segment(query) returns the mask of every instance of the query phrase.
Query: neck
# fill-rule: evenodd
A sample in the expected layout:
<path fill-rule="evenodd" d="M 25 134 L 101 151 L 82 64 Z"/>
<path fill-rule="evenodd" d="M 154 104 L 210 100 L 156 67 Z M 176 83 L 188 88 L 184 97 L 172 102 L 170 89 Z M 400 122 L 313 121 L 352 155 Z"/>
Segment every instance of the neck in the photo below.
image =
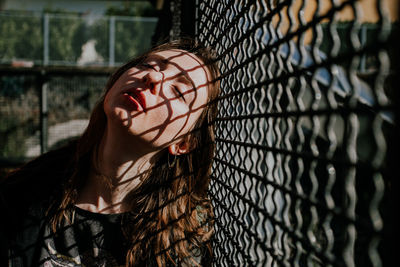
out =
<path fill-rule="evenodd" d="M 91 169 L 87 182 L 83 188 L 79 193 L 76 205 L 83 209 L 98 213 L 120 213 L 129 211 L 130 207 L 127 201 L 127 195 L 139 186 L 148 176 L 157 156 L 158 152 L 146 152 L 139 149 L 132 140 L 125 140 L 120 138 L 120 136 L 115 136 L 115 130 L 106 132 L 103 137 L 97 153 L 93 158 L 94 165 Z M 132 143 L 133 146 L 127 145 Z"/>

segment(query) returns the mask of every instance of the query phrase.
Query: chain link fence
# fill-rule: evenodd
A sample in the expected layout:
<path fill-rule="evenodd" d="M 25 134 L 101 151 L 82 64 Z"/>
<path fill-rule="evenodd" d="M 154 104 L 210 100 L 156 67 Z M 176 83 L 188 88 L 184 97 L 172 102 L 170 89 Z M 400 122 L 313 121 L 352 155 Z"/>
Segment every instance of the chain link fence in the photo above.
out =
<path fill-rule="evenodd" d="M 397 3 L 393 1 L 294 1 L 290 0 L 252 1 L 225 1 L 199 0 L 196 6 L 196 39 L 217 51 L 221 72 L 222 95 L 218 98 L 220 114 L 215 122 L 217 150 L 209 194 L 214 204 L 215 217 L 215 233 L 213 244 L 214 266 L 391 266 L 386 255 L 390 245 L 384 238 L 385 231 L 390 231 L 388 217 L 391 212 L 388 197 L 393 174 L 387 171 L 386 161 L 394 127 L 394 86 L 390 81 L 395 76 L 392 65 L 397 53 L 389 41 L 391 34 L 398 29 Z"/>

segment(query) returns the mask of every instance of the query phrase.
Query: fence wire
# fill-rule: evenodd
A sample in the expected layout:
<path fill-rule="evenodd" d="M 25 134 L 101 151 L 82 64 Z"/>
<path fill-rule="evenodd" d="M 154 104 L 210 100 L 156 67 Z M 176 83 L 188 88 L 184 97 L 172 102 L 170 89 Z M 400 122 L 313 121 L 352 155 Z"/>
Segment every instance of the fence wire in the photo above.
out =
<path fill-rule="evenodd" d="M 202 0 L 197 2 L 196 39 L 217 51 L 221 70 L 222 94 L 219 99 L 219 115 L 215 123 L 217 134 L 217 150 L 209 194 L 215 208 L 214 266 L 388 266 L 384 254 L 389 245 L 382 240 L 385 225 L 388 183 L 391 177 L 384 171 L 389 135 L 394 126 L 393 104 L 391 98 L 394 88 L 388 82 L 393 74 L 390 63 L 395 49 L 387 45 L 389 36 L 396 27 L 396 3 L 388 1 L 346 1 L 303 1 L 285 0 L 255 1 L 222 1 Z"/>

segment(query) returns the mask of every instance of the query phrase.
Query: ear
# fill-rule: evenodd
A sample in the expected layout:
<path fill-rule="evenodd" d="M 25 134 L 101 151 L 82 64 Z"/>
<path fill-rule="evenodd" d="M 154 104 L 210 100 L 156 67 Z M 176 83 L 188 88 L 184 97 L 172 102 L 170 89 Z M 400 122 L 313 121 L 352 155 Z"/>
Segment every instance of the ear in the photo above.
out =
<path fill-rule="evenodd" d="M 185 154 L 189 152 L 190 152 L 190 145 L 187 139 L 185 138 L 177 143 L 173 144 L 168 147 L 168 150 L 171 155 L 180 155 Z"/>

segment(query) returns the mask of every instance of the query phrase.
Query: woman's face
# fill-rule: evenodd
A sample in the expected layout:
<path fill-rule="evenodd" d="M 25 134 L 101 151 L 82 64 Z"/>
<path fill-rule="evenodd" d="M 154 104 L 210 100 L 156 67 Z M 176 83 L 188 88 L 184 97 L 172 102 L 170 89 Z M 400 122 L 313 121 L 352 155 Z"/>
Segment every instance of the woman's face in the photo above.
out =
<path fill-rule="evenodd" d="M 182 141 L 182 137 L 192 129 L 207 103 L 208 99 L 208 84 L 210 75 L 206 67 L 197 57 L 190 53 L 182 50 L 166 50 L 149 55 L 142 63 L 126 71 L 115 83 L 105 96 L 104 105 L 104 110 L 108 120 L 109 127 L 125 131 L 138 146 L 147 146 L 152 149 L 157 150 Z"/>

